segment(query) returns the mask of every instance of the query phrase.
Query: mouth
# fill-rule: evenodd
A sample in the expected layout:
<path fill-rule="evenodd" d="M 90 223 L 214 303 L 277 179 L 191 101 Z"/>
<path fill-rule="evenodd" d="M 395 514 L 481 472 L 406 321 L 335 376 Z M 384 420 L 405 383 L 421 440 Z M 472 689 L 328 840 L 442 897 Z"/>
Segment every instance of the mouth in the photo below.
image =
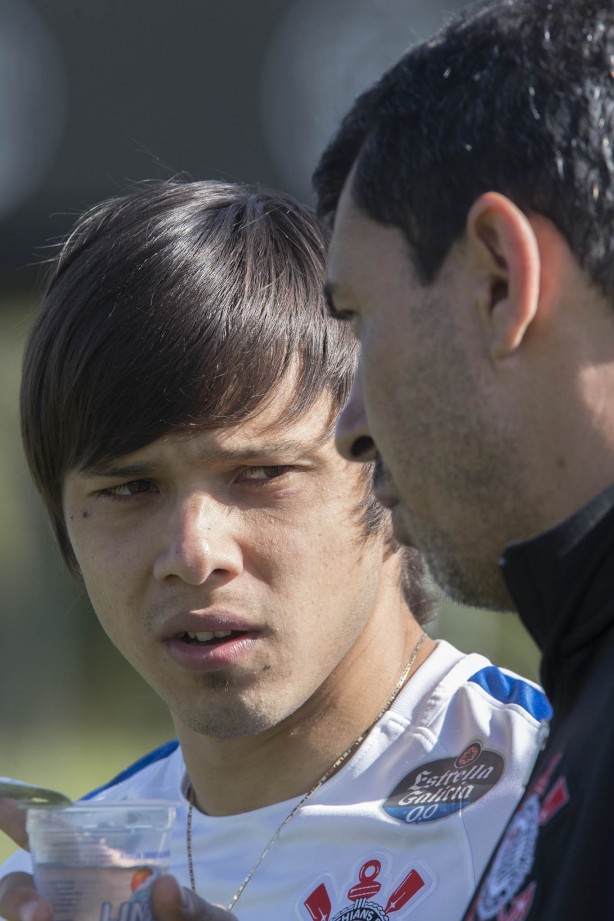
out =
<path fill-rule="evenodd" d="M 381 505 L 390 510 L 392 510 L 398 503 L 398 497 L 393 495 L 380 492 L 376 490 L 374 493 L 377 500 Z"/>
<path fill-rule="evenodd" d="M 374 494 L 378 502 L 386 508 L 391 509 L 398 503 L 398 497 L 394 490 L 390 475 L 387 469 L 384 465 L 380 455 L 378 454 L 375 462 L 373 476 L 372 486 Z"/>
<path fill-rule="evenodd" d="M 215 631 L 183 632 L 177 635 L 177 640 L 190 645 L 211 647 L 220 645 L 228 641 L 232 641 L 246 635 L 246 631 L 224 630 L 219 630 Z"/>
<path fill-rule="evenodd" d="M 263 638 L 262 629 L 241 621 L 238 617 L 220 611 L 206 615 L 194 613 L 179 615 L 168 623 L 165 630 L 164 643 L 169 654 L 181 668 L 191 671 L 206 672 L 244 665 Z"/>

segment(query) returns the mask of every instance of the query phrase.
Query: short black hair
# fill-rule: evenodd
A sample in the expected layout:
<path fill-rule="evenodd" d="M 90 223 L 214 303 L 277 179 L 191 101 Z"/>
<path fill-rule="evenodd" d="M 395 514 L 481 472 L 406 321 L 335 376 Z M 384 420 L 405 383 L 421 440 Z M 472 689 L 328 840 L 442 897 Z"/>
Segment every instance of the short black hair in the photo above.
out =
<path fill-rule="evenodd" d="M 371 219 L 400 229 L 408 241 L 410 256 L 424 284 L 434 281 L 453 243 L 461 238 L 471 204 L 485 191 L 497 191 L 509 197 L 526 213 L 541 213 L 554 223 L 592 282 L 610 299 L 614 292 L 614 4 L 600 0 L 490 0 L 459 13 L 436 37 L 410 49 L 374 86 L 358 98 L 320 160 L 314 176 L 320 216 L 333 216 L 342 188 L 354 167 L 351 190 L 355 204 Z"/>

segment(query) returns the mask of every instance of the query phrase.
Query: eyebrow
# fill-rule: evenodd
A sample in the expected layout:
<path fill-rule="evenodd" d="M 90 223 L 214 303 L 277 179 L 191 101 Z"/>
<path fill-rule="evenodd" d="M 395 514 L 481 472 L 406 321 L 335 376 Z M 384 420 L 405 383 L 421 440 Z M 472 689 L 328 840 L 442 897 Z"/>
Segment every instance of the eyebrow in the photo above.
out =
<path fill-rule="evenodd" d="M 266 457 L 285 455 L 304 455 L 318 449 L 331 438 L 334 425 L 326 427 L 319 437 L 308 442 L 294 439 L 287 439 L 271 442 L 264 442 L 253 448 L 230 448 L 220 447 L 213 450 L 204 449 L 198 453 L 198 460 L 202 463 L 217 464 L 227 462 L 237 462 L 248 463 L 262 460 Z M 104 477 L 121 479 L 146 477 L 152 475 L 157 468 L 154 462 L 144 461 L 140 463 L 123 465 L 110 462 L 101 461 L 82 468 L 77 473 L 85 477 Z"/>
<path fill-rule="evenodd" d="M 82 467 L 78 471 L 78 475 L 86 477 L 93 476 L 99 477 L 122 478 L 132 477 L 136 478 L 150 475 L 153 469 L 153 465 L 146 462 L 139 464 L 122 465 L 118 466 L 103 461 Z"/>

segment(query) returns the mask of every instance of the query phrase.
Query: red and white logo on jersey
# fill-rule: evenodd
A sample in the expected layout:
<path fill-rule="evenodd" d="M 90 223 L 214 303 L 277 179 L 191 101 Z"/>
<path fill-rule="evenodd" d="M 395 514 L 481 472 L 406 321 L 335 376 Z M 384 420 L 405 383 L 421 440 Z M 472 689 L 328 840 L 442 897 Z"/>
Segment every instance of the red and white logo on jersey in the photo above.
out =
<path fill-rule="evenodd" d="M 412 868 L 389 892 L 379 880 L 382 865 L 378 859 L 373 858 L 363 863 L 358 872 L 358 876 L 347 892 L 348 905 L 334 907 L 329 889 L 323 882 L 315 888 L 304 902 L 309 917 L 314 921 L 389 921 L 390 916 L 397 914 L 399 921 L 404 915 L 403 909 L 411 903 L 412 907 L 433 888 L 434 880 L 423 866 Z"/>

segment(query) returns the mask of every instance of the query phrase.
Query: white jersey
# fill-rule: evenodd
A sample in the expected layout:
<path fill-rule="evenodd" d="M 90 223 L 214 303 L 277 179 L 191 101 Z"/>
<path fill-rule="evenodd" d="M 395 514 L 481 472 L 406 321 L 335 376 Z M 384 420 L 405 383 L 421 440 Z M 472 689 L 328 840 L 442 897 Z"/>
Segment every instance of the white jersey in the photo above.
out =
<path fill-rule="evenodd" d="M 233 911 L 241 921 L 404 921 L 453 921 L 460 918 L 528 778 L 544 734 L 543 725 L 551 710 L 541 691 L 534 684 L 495 667 L 480 654 L 464 655 L 444 641 L 440 642 L 347 763 L 304 804 L 283 829 L 241 895 Z M 192 838 L 196 890 L 206 900 L 226 906 L 299 798 L 245 813 L 219 817 L 194 812 Z M 185 767 L 178 743 L 169 743 L 137 762 L 104 787 L 88 795 L 91 799 L 158 798 L 178 801 L 171 870 L 183 886 L 189 887 L 186 841 L 187 804 Z M 2 874 L 15 869 L 29 869 L 29 856 L 21 851 L 2 866 Z"/>

